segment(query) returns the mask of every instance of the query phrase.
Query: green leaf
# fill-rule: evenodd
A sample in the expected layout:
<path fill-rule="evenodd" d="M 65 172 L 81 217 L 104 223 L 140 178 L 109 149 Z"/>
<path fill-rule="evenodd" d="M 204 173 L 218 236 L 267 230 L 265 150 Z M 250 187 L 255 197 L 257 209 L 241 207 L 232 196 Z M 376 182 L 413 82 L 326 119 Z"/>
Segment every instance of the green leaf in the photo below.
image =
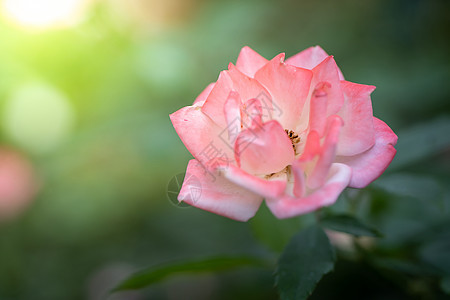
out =
<path fill-rule="evenodd" d="M 249 266 L 264 267 L 268 266 L 268 261 L 258 258 L 242 256 L 240 257 L 215 257 L 197 260 L 176 262 L 169 263 L 153 266 L 138 272 L 132 275 L 119 284 L 113 291 L 137 289 L 143 288 L 159 282 L 168 277 L 176 274 L 212 272 L 223 271 L 244 266 Z"/>
<path fill-rule="evenodd" d="M 327 216 L 321 220 L 321 226 L 337 231 L 348 233 L 355 236 L 359 236 L 382 237 L 381 233 L 375 228 L 364 223 L 358 219 L 352 216 L 348 215 L 331 215 Z"/>
<path fill-rule="evenodd" d="M 293 299 L 297 300 L 306 299 L 313 291 L 316 285 L 324 275 L 333 270 L 336 257 L 334 251 L 326 235 L 320 226 L 314 225 L 303 230 L 293 237 L 281 256 L 276 271 L 276 283 L 282 300 L 288 300 Z"/>
<path fill-rule="evenodd" d="M 290 218 L 282 220 L 275 218 L 265 204 L 263 203 L 257 213 L 256 216 L 249 221 L 252 231 L 256 238 L 262 243 L 275 252 L 281 253 L 284 248 L 292 237 L 299 231 L 302 226 L 302 219 L 298 218 Z"/>
<path fill-rule="evenodd" d="M 444 116 L 423 124 L 418 125 L 398 133 L 398 142 L 395 147 L 397 150 L 397 155 L 388 169 L 391 170 L 398 169 L 416 163 L 420 160 L 428 158 L 441 152 L 450 146 L 450 135 L 447 133 L 450 132 L 450 117 Z"/>

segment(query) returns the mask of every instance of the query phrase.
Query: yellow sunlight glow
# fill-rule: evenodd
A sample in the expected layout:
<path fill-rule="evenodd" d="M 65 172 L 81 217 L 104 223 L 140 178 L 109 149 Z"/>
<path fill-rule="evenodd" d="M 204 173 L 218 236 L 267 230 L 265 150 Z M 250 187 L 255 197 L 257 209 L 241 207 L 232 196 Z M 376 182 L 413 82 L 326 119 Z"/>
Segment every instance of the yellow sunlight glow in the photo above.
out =
<path fill-rule="evenodd" d="M 3 11 L 6 16 L 22 26 L 40 29 L 52 27 L 59 27 L 70 26 L 77 22 L 80 16 L 81 9 L 85 1 L 83 0 L 3 0 Z"/>

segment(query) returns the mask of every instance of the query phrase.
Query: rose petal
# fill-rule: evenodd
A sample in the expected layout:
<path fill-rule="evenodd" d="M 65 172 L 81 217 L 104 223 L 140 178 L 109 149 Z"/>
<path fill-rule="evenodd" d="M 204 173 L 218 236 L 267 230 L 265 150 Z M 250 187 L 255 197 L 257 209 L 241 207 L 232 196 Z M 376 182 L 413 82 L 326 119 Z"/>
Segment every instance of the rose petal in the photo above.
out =
<path fill-rule="evenodd" d="M 287 59 L 286 63 L 297 67 L 309 69 L 311 70 L 319 64 L 329 56 L 320 46 L 315 46 L 306 49 L 295 55 Z M 338 69 L 340 80 L 345 80 L 340 70 Z"/>
<path fill-rule="evenodd" d="M 229 145 L 234 145 L 236 139 L 238 135 L 241 131 L 241 102 L 239 94 L 236 92 L 232 91 L 229 95 L 227 100 L 224 106 L 224 114 L 226 119 L 227 125 L 226 130 L 228 134 L 227 141 Z"/>
<path fill-rule="evenodd" d="M 328 118 L 328 122 L 327 131 L 325 135 L 324 139 L 317 161 L 314 166 L 311 173 L 307 176 L 307 186 L 312 189 L 318 188 L 325 183 L 326 177 L 332 164 L 335 159 L 337 144 L 339 140 L 339 136 L 340 130 L 342 126 L 342 119 L 337 116 L 332 116 Z"/>
<path fill-rule="evenodd" d="M 291 130 L 295 128 L 297 124 L 308 95 L 312 76 L 312 72 L 308 70 L 295 67 L 284 63 L 284 54 L 278 55 L 263 67 L 255 73 L 255 77 L 268 91 L 272 97 L 273 105 L 279 108 L 280 112 L 272 117 L 285 127 L 283 128 Z"/>
<path fill-rule="evenodd" d="M 299 198 L 303 197 L 306 193 L 307 192 L 306 183 L 306 179 L 304 170 L 302 168 L 301 164 L 298 159 L 292 164 L 291 168 L 292 178 L 294 182 L 293 183 L 293 187 L 292 192 L 294 196 L 294 197 Z"/>
<path fill-rule="evenodd" d="M 223 160 L 230 161 L 234 160 L 234 154 L 232 145 L 228 144 L 226 138 L 227 133 L 223 130 L 205 114 L 202 112 L 200 107 L 189 106 L 181 109 L 170 115 L 170 118 L 174 127 L 180 138 L 190 153 L 198 160 L 208 167 L 212 167 L 212 163 L 218 160 L 225 161 Z"/>
<path fill-rule="evenodd" d="M 372 86 L 364 85 L 345 81 L 341 81 L 341 83 L 345 97 L 345 102 L 339 113 L 339 115 L 343 118 L 344 123 L 339 140 L 337 155 L 348 156 L 352 156 L 364 152 L 374 145 L 375 141 L 375 133 L 374 129 L 372 105 L 370 95 L 376 87 Z"/>
<path fill-rule="evenodd" d="M 324 118 L 338 113 L 344 103 L 344 95 L 342 91 L 341 82 L 338 75 L 338 68 L 332 56 L 329 56 L 317 66 L 313 70 L 313 76 L 311 82 L 311 86 L 307 100 L 302 111 L 302 114 L 298 122 L 299 126 L 297 128 L 296 132 L 301 132 L 305 130 L 309 123 L 310 117 L 315 117 Z M 326 114 L 321 116 L 310 116 L 311 104 L 311 100 L 314 94 L 319 92 L 327 95 L 327 105 Z"/>
<path fill-rule="evenodd" d="M 250 77 L 253 77 L 257 70 L 264 66 L 268 61 L 268 60 L 263 57 L 255 51 L 249 47 L 245 45 L 241 50 L 236 63 L 236 66 L 241 72 Z"/>
<path fill-rule="evenodd" d="M 217 173 L 214 178 L 207 173 L 203 166 L 196 160 L 190 160 L 188 165 L 184 182 L 178 196 L 178 201 L 183 201 L 193 206 L 239 221 L 246 221 L 255 215 L 262 201 L 262 197 L 229 181 L 229 180 Z"/>
<path fill-rule="evenodd" d="M 225 117 L 223 113 L 224 105 L 228 98 L 229 94 L 232 90 L 232 82 L 227 72 L 223 70 L 220 74 L 218 79 L 202 106 L 202 112 L 210 117 L 216 123 L 224 129 L 227 125 Z"/>
<path fill-rule="evenodd" d="M 300 161 L 305 163 L 311 161 L 315 158 L 315 156 L 320 154 L 322 148 L 321 145 L 321 141 L 320 143 L 321 138 L 317 132 L 318 131 L 310 131 L 306 139 L 306 142 L 302 153 L 300 157 Z"/>
<path fill-rule="evenodd" d="M 321 188 L 314 191 L 306 197 L 300 197 L 298 198 L 287 195 L 277 198 L 272 198 L 266 199 L 266 203 L 273 214 L 280 219 L 288 218 L 314 211 L 322 207 L 334 204 L 340 194 L 348 184 L 351 176 L 352 171 L 351 168 L 343 164 L 334 163 L 331 167 L 326 183 Z"/>
<path fill-rule="evenodd" d="M 241 108 L 242 126 L 246 129 L 252 127 L 262 127 L 263 122 L 262 120 L 263 112 L 263 108 L 261 103 L 259 99 L 253 98 L 254 99 L 247 100 Z"/>
<path fill-rule="evenodd" d="M 318 87 L 313 91 L 310 102 L 309 127 L 309 131 L 315 131 L 320 135 L 318 136 L 323 136 L 326 127 L 327 121 L 327 108 L 329 99 L 328 98 L 328 88 L 330 87 L 325 84 Z"/>
<path fill-rule="evenodd" d="M 315 47 L 310 47 L 302 51 L 287 59 L 286 62 L 291 65 L 299 67 L 308 69 L 312 69 L 320 63 L 329 56 L 320 46 L 313 46 Z"/>
<path fill-rule="evenodd" d="M 375 131 L 375 143 L 373 147 L 364 152 L 354 156 L 340 156 L 336 157 L 336 162 L 344 163 L 352 168 L 353 173 L 349 187 L 363 188 L 380 176 L 385 170 L 393 159 L 396 153 L 396 149 L 394 147 L 398 139 L 394 132 L 382 121 L 374 117 L 373 119 Z"/>
<path fill-rule="evenodd" d="M 238 164 L 243 170 L 249 173 L 263 175 L 279 172 L 287 166 L 291 164 L 294 159 L 294 152 L 291 141 L 282 127 L 277 121 L 270 121 L 263 124 L 262 127 L 256 126 L 242 131 L 237 137 L 235 145 L 235 157 Z"/>
<path fill-rule="evenodd" d="M 246 102 L 247 100 L 255 98 L 260 99 L 260 96 L 263 94 L 269 95 L 268 91 L 264 88 L 262 84 L 253 78 L 249 77 L 237 69 L 233 64 L 229 64 L 229 69 L 227 72 L 232 82 L 233 86 L 233 90 L 238 92 L 243 102 Z"/>
<path fill-rule="evenodd" d="M 317 88 L 317 86 L 321 86 L 325 83 L 331 86 L 327 89 L 328 99 L 332 100 L 328 104 L 327 114 L 330 115 L 335 114 L 339 111 L 343 104 L 344 100 L 344 96 L 342 91 L 341 82 L 339 75 L 339 69 L 333 57 L 334 56 L 329 56 L 322 62 L 313 69 L 312 88 Z"/>
<path fill-rule="evenodd" d="M 215 85 L 215 81 L 214 83 L 210 83 L 197 97 L 194 102 L 194 105 L 201 106 L 202 106 L 205 101 L 211 92 Z"/>
<path fill-rule="evenodd" d="M 227 166 L 223 166 L 218 169 L 227 179 L 236 184 L 251 191 L 264 197 L 277 197 L 283 194 L 286 187 L 286 176 L 282 174 L 269 179 L 265 179 L 251 175 L 239 168 L 233 165 L 229 165 Z"/>

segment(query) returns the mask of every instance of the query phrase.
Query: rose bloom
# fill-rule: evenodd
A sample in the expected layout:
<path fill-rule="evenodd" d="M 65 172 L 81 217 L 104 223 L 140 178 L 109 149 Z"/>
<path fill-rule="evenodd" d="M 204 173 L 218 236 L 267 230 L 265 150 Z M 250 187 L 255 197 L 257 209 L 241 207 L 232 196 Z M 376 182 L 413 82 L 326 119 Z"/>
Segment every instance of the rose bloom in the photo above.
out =
<path fill-rule="evenodd" d="M 197 98 L 192 106 L 185 107 L 170 115 L 174 127 L 186 147 L 195 158 L 189 161 L 184 182 L 177 199 L 196 207 L 237 220 L 245 221 L 254 216 L 263 200 L 277 218 L 287 218 L 311 212 L 325 206 L 332 205 L 346 187 L 363 188 L 382 174 L 395 156 L 397 137 L 385 123 L 373 116 L 370 94 L 376 87 L 346 81 L 332 56 L 327 55 L 323 49 L 318 46 L 307 49 L 286 60 L 283 53 L 269 61 L 248 47 L 241 49 L 236 65 L 230 64 L 227 70 L 221 72 L 217 81 L 209 85 Z"/>

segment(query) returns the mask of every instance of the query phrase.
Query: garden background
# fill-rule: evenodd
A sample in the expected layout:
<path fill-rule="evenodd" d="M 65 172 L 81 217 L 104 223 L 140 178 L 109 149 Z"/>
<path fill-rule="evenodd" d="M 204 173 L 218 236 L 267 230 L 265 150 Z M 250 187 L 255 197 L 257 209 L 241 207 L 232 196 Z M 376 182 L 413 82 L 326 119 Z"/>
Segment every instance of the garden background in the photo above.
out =
<path fill-rule="evenodd" d="M 264 207 L 249 223 L 241 223 L 194 208 L 178 207 L 168 196 L 169 181 L 184 172 L 190 156 L 172 127 L 168 115 L 188 104 L 236 58 L 241 48 L 248 45 L 269 59 L 284 51 L 288 57 L 310 46 L 319 45 L 334 57 L 348 81 L 378 86 L 372 96 L 374 115 L 385 121 L 399 136 L 396 159 L 380 179 L 356 195 L 353 191 L 344 192 L 333 209 L 337 211 L 349 209 L 382 232 L 384 238 L 368 240 L 363 249 L 354 249 L 355 245 L 341 243 L 337 268 L 319 284 L 311 299 L 444 299 L 445 290 L 450 293 L 450 41 L 450 3 L 444 0 L 296 1 L 115 0 L 101 1 L 63 0 L 22 1 L 23 7 L 6 0 L 2 2 L 0 25 L 0 173 L 11 174 L 1 155 L 10 155 L 19 163 L 31 163 L 32 173 L 13 177 L 13 183 L 29 193 L 29 203 L 15 213 L 0 220 L 0 299 L 100 299 L 125 276 L 144 267 L 169 261 L 220 255 L 243 255 L 276 257 L 291 236 L 314 217 L 308 216 L 282 221 L 276 220 Z M 117 293 L 108 299 L 278 299 L 273 280 L 273 268 L 244 268 L 225 272 L 175 276 L 144 290 Z"/>

